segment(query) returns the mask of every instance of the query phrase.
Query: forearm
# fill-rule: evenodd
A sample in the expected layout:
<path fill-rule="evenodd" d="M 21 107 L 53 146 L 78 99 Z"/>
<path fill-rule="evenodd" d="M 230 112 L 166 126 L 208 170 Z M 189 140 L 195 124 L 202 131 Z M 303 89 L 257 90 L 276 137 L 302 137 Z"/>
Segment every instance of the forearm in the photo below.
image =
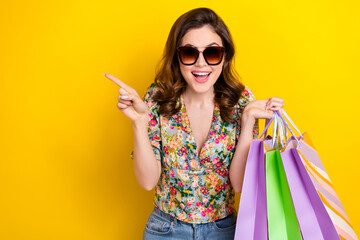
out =
<path fill-rule="evenodd" d="M 229 175 L 231 183 L 235 191 L 236 192 L 240 193 L 242 189 L 242 186 L 247 158 L 252 140 L 253 140 L 253 128 L 255 123 L 255 119 L 252 119 L 246 116 L 243 116 L 240 135 L 238 141 L 232 161 L 230 166 Z"/>
<path fill-rule="evenodd" d="M 138 181 L 141 187 L 148 191 L 154 188 L 158 181 L 160 175 L 161 169 L 161 163 L 156 158 L 151 144 L 148 135 L 148 121 L 144 122 L 139 123 L 133 123 L 134 141 L 134 149 L 133 155 L 135 174 Z"/>

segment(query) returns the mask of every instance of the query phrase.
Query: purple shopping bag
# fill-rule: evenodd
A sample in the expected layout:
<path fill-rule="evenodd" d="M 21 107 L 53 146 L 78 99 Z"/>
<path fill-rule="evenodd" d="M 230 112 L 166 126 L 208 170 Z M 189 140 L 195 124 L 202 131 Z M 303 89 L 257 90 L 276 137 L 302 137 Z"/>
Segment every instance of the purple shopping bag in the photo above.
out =
<path fill-rule="evenodd" d="M 353 240 L 358 239 L 352 227 L 348 217 L 334 188 L 318 154 L 313 147 L 307 133 L 301 134 L 297 139 L 282 115 L 277 112 L 286 127 L 293 135 L 289 140 L 285 149 L 281 154 L 285 171 L 288 181 L 295 209 L 303 237 L 306 240 L 311 239 L 318 240 L 337 240 L 342 239 Z M 300 132 L 284 111 L 286 118 L 299 133 Z"/>
<path fill-rule="evenodd" d="M 340 240 L 339 236 L 312 182 L 300 158 L 299 154 L 295 148 L 291 148 L 281 153 L 284 168 L 294 205 L 303 239 L 310 240 Z"/>
<path fill-rule="evenodd" d="M 254 140 L 251 143 L 247 159 L 244 176 L 240 201 L 236 225 L 235 236 L 235 240 L 268 240 L 267 211 L 267 207 L 265 173 L 265 151 L 273 140 L 270 136 L 265 138 Z M 264 130 L 259 139 L 265 134 L 266 136 L 267 130 L 274 119 L 275 115 L 274 114 L 272 119 L 266 121 Z"/>
<path fill-rule="evenodd" d="M 263 139 L 252 140 L 249 152 L 246 165 L 241 196 L 235 232 L 235 240 L 267 240 L 267 217 L 265 180 L 264 147 Z"/>

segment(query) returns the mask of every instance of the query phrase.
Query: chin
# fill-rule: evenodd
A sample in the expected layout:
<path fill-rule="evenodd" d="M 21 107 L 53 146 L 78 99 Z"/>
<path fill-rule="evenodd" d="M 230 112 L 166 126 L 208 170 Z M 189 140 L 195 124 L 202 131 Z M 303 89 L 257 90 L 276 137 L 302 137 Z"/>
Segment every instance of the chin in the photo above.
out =
<path fill-rule="evenodd" d="M 213 90 L 213 88 L 211 87 L 190 87 L 194 90 L 193 91 L 199 94 L 204 94 L 208 92 Z"/>

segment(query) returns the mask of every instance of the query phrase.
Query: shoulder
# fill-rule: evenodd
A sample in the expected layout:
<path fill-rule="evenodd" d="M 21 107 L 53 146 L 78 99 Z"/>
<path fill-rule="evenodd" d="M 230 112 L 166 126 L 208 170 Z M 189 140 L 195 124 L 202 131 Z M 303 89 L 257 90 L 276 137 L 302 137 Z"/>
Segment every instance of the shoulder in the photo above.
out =
<path fill-rule="evenodd" d="M 156 102 L 154 100 L 154 96 L 158 90 L 158 87 L 154 84 L 156 83 L 151 83 L 151 85 L 146 89 L 143 99 L 145 103 L 146 103 L 148 107 L 155 105 L 156 105 Z"/>
<path fill-rule="evenodd" d="M 242 91 L 238 102 L 235 108 L 235 114 L 234 116 L 237 121 L 238 121 L 240 120 L 239 115 L 240 117 L 243 111 L 249 102 L 256 100 L 253 91 L 247 86 L 246 85 L 243 91 Z"/>
<path fill-rule="evenodd" d="M 256 100 L 255 96 L 252 90 L 247 86 L 246 85 L 244 89 L 241 93 L 238 104 L 241 106 L 245 106 L 250 102 Z"/>

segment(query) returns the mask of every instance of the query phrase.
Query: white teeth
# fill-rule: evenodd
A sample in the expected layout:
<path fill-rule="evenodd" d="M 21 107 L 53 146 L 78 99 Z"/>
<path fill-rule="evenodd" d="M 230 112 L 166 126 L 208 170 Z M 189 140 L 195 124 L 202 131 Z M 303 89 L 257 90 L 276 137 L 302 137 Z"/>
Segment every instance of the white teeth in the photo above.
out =
<path fill-rule="evenodd" d="M 203 76 L 211 74 L 209 73 L 192 73 L 195 75 Z"/>

